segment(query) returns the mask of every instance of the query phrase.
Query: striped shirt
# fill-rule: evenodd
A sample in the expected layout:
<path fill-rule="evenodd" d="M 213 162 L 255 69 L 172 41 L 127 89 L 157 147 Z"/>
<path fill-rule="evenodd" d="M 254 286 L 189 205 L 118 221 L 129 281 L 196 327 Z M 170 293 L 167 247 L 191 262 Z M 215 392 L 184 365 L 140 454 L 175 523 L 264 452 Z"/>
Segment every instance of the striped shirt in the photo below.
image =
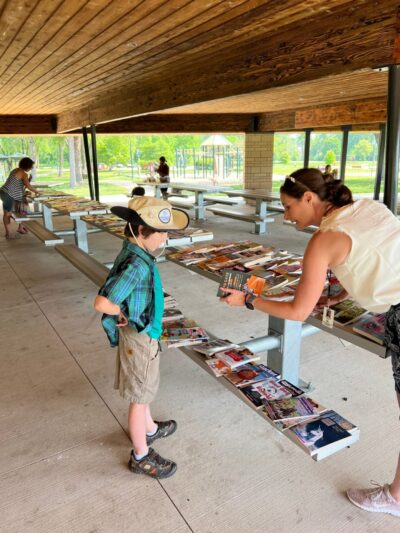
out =
<path fill-rule="evenodd" d="M 128 319 L 129 326 L 139 333 L 151 331 L 155 316 L 154 291 L 154 276 L 155 258 L 135 244 L 125 239 L 121 251 L 117 257 L 104 285 L 100 289 L 98 294 L 105 297 L 114 304 L 119 306 L 122 312 Z M 119 341 L 119 333 L 117 325 L 118 316 L 103 314 L 102 319 L 102 325 L 112 346 L 117 346 Z"/>
<path fill-rule="evenodd" d="M 17 178 L 15 175 L 18 169 L 13 169 L 9 175 L 6 181 L 2 187 L 1 186 L 1 190 L 9 195 L 13 200 L 22 201 L 24 196 L 25 186 L 22 179 Z"/>

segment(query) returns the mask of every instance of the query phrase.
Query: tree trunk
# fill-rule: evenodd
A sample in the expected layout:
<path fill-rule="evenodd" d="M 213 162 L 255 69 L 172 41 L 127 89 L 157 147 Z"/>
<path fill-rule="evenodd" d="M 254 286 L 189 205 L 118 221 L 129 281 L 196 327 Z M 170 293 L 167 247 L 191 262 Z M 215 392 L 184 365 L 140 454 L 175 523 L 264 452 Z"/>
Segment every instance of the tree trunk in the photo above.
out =
<path fill-rule="evenodd" d="M 31 173 L 32 178 L 32 182 L 35 182 L 36 180 L 37 173 L 37 169 L 39 165 L 39 153 L 38 153 L 35 141 L 33 137 L 29 137 L 29 153 L 32 160 L 35 161 L 35 165 L 32 170 Z"/>
<path fill-rule="evenodd" d="M 81 138 L 76 136 L 74 137 L 75 153 L 75 164 L 76 178 L 76 182 L 78 185 L 82 183 L 82 151 Z"/>
<path fill-rule="evenodd" d="M 68 137 L 69 155 L 70 180 L 70 186 L 71 188 L 75 188 L 76 184 L 76 177 L 75 156 L 75 145 L 74 138 L 75 137 L 72 136 Z"/>
<path fill-rule="evenodd" d="M 63 174 L 64 158 L 64 150 L 65 138 L 61 136 L 58 140 L 59 144 L 58 146 L 59 150 L 58 149 L 59 153 L 58 165 L 57 176 L 61 178 Z"/>

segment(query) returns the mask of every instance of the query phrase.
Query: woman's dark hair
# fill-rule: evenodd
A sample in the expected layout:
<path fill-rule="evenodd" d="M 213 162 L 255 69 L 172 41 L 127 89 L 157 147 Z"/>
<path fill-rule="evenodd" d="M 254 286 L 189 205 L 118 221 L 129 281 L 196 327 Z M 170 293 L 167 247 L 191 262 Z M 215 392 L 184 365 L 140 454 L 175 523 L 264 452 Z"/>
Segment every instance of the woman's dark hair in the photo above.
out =
<path fill-rule="evenodd" d="M 300 199 L 308 191 L 315 192 L 321 201 L 326 201 L 337 207 L 341 207 L 350 204 L 354 202 L 350 189 L 341 182 L 333 179 L 327 176 L 324 176 L 320 170 L 315 168 L 303 168 L 295 171 L 286 178 L 279 191 L 293 198 Z"/>
<path fill-rule="evenodd" d="M 124 235 L 127 237 L 131 237 L 134 235 L 137 237 L 139 234 L 139 225 L 131 224 L 127 224 L 125 227 L 124 231 Z M 157 230 L 155 230 L 146 226 L 141 226 L 141 229 L 140 234 L 145 238 L 146 238 L 153 234 L 157 232 Z M 131 230 L 130 228 L 132 228 L 132 232 Z"/>
<path fill-rule="evenodd" d="M 30 171 L 35 163 L 33 160 L 27 157 L 25 157 L 20 160 L 18 165 L 19 167 L 20 168 L 25 171 Z"/>

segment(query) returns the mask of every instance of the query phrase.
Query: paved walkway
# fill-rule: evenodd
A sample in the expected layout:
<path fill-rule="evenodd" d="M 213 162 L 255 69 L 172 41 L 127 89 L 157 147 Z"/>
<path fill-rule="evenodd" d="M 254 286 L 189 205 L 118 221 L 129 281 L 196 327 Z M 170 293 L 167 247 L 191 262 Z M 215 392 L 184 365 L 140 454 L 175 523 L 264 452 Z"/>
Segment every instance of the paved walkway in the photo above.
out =
<path fill-rule="evenodd" d="M 92 304 L 97 288 L 51 248 L 47 248 L 31 234 L 18 241 L 0 240 L 0 332 L 1 336 L 0 381 L 1 412 L 0 421 L 0 531 L 5 533 L 108 532 L 166 532 L 305 533 L 394 532 L 400 528 L 398 518 L 361 512 L 347 501 L 343 491 L 351 485 L 366 485 L 370 479 L 389 481 L 396 460 L 398 441 L 398 416 L 388 362 L 325 333 L 304 340 L 302 354 L 302 377 L 315 383 L 314 398 L 339 411 L 361 427 L 361 439 L 355 446 L 317 464 L 176 349 L 161 354 L 162 387 L 152 409 L 156 418 L 176 417 L 179 429 L 175 435 L 156 444 L 157 451 L 179 462 L 176 476 L 161 482 L 131 474 L 126 467 L 130 448 L 126 426 L 126 405 L 112 389 L 115 352 L 109 348 Z M 237 341 L 266 333 L 267 316 L 222 305 L 215 296 L 217 285 L 170 263 L 160 265 L 166 289 L 177 297 L 182 311 L 216 334 Z M 268 235 L 251 237 L 248 231 L 251 226 L 211 216 L 203 225 L 212 228 L 218 238 L 252 239 L 301 251 L 308 237 L 276 222 Z M 93 234 L 89 243 L 98 258 L 105 261 L 114 258 L 121 241 L 107 235 Z M 66 223 L 58 216 L 57 224 Z"/>

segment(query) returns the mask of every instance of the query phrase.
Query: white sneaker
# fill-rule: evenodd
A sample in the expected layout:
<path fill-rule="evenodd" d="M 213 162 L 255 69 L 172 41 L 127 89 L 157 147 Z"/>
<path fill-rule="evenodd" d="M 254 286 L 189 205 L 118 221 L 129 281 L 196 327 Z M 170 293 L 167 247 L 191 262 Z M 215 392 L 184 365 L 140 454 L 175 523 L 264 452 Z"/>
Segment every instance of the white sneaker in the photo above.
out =
<path fill-rule="evenodd" d="M 362 509 L 367 511 L 374 512 L 388 513 L 394 516 L 400 517 L 400 504 L 394 499 L 389 490 L 389 484 L 382 486 L 378 485 L 375 489 L 350 489 L 346 492 L 349 499 L 353 504 Z"/>

